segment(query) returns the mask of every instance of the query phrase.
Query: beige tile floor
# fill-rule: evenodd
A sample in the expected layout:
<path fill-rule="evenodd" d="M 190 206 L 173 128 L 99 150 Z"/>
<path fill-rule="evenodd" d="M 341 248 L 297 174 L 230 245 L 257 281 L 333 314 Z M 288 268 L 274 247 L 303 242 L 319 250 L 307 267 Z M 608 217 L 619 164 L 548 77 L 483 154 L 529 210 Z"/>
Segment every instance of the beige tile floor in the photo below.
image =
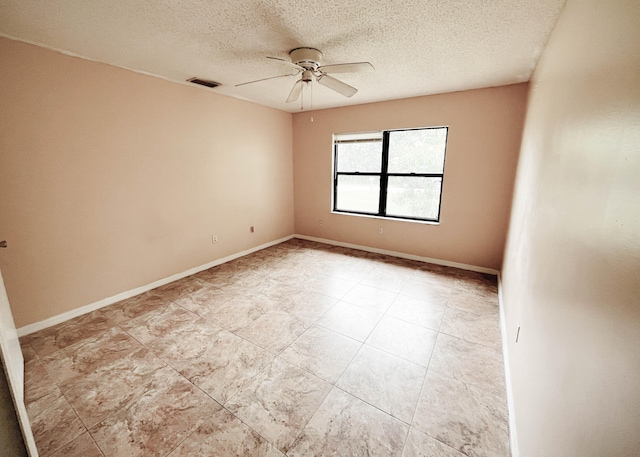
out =
<path fill-rule="evenodd" d="M 294 239 L 22 338 L 26 364 L 25 399 L 41 456 L 387 456 L 509 456 L 508 430 L 495 277 Z"/>

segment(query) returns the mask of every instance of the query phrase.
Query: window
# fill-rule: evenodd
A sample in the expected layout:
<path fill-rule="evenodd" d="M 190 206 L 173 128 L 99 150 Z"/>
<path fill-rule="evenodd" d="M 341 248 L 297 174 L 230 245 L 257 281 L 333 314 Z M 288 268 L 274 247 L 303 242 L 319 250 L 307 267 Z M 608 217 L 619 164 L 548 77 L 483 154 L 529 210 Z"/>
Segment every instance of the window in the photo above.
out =
<path fill-rule="evenodd" d="M 434 127 L 417 129 L 391 130 L 370 133 L 338 134 L 334 135 L 334 163 L 333 212 L 435 222 L 439 222 L 447 135 L 448 127 Z"/>

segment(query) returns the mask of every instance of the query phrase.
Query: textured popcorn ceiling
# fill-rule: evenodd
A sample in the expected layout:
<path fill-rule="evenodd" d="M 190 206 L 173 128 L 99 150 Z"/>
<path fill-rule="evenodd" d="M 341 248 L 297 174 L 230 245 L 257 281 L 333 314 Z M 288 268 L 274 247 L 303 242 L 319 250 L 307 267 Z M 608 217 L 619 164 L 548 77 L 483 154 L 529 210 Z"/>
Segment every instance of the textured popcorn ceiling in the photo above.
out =
<path fill-rule="evenodd" d="M 290 67 L 265 56 L 287 58 L 289 50 L 301 46 L 316 47 L 324 53 L 323 64 L 370 61 L 376 69 L 374 73 L 334 75 L 339 79 L 358 88 L 358 93 L 351 98 L 345 98 L 316 83 L 304 93 L 305 109 L 341 106 L 521 82 L 528 80 L 565 0 L 356 0 L 298 1 L 284 0 L 0 0 L 0 34 L 87 58 L 181 82 L 195 76 L 220 82 L 223 86 L 208 90 L 292 112 L 300 111 L 300 103 L 284 103 L 296 78 L 289 77 L 238 87 L 233 85 L 251 80 L 290 73 Z"/>

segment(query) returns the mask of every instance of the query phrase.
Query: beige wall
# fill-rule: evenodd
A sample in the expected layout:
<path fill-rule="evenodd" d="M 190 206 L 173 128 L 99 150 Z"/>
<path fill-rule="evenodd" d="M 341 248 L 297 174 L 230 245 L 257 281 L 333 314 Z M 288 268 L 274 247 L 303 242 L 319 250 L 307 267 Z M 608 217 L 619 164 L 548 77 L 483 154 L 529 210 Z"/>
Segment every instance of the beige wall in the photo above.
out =
<path fill-rule="evenodd" d="M 521 457 L 558 456 L 640 456 L 640 3 L 636 0 L 568 0 L 532 80 L 503 278 L 503 289 L 516 423 Z M 515 344 L 516 323 L 521 322 L 519 342 Z"/>
<path fill-rule="evenodd" d="M 173 83 L 102 64 L 82 60 L 7 39 L 0 39 L 0 239 L 7 239 L 10 247 L 1 253 L 0 262 L 17 327 L 73 309 L 293 233 L 292 115 L 223 96 L 202 89 Z M 214 233 L 220 238 L 215 246 L 210 239 Z M 252 235 L 248 230 L 252 224 L 257 229 Z"/>
<path fill-rule="evenodd" d="M 496 269 L 501 267 L 526 102 L 527 84 L 468 91 L 295 114 L 293 123 L 294 129 L 295 226 L 295 233 L 443 260 Z M 440 126 L 449 125 L 440 224 L 434 225 L 331 214 L 332 160 L 332 134 L 412 127 Z M 384 235 L 378 235 L 378 227 L 383 227 Z"/>

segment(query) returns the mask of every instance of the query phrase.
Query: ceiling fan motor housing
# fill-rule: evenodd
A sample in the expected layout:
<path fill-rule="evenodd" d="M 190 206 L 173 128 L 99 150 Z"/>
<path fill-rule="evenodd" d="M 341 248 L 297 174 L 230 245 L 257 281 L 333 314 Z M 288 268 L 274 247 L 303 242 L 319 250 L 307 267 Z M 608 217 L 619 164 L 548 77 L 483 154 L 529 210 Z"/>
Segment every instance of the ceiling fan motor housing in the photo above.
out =
<path fill-rule="evenodd" d="M 291 50 L 289 54 L 292 62 L 293 63 L 308 70 L 316 71 L 320 65 L 322 54 L 319 50 L 312 48 L 303 47 Z"/>

